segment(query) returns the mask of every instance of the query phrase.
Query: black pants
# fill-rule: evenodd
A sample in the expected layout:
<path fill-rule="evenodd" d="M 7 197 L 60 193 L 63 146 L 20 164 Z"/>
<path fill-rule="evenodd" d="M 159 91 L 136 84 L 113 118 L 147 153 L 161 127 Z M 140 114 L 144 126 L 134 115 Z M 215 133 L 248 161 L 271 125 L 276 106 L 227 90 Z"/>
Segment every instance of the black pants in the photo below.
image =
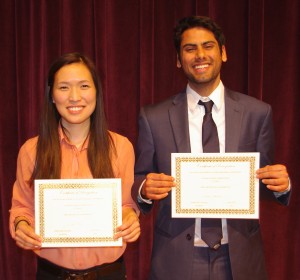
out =
<path fill-rule="evenodd" d="M 126 280 L 126 271 L 124 262 L 122 257 L 113 263 L 105 264 L 98 266 L 85 270 L 73 270 L 64 268 L 59 266 L 39 257 L 38 256 L 37 263 L 37 267 L 36 280 L 58 280 L 56 279 L 65 280 Z"/>

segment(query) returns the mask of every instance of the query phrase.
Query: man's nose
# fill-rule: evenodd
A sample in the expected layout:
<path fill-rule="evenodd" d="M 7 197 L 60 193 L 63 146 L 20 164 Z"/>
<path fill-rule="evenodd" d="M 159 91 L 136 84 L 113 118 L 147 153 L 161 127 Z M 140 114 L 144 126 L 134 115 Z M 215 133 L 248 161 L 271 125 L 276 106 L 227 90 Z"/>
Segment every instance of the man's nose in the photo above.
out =
<path fill-rule="evenodd" d="M 199 48 L 198 48 L 196 53 L 196 57 L 201 59 L 201 58 L 205 57 L 205 50 L 201 47 Z"/>

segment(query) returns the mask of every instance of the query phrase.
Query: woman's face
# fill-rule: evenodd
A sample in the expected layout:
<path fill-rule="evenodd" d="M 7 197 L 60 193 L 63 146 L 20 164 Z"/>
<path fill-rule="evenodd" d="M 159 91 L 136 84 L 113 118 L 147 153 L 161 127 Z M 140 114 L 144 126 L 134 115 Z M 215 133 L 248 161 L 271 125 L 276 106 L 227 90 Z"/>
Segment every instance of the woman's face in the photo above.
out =
<path fill-rule="evenodd" d="M 82 63 L 72 63 L 74 64 L 65 65 L 56 72 L 53 87 L 53 100 L 62 119 L 62 123 L 64 127 L 69 128 L 75 125 L 89 125 L 90 121 L 90 115 L 94 112 L 96 104 L 96 90 L 94 82 L 89 69 Z"/>

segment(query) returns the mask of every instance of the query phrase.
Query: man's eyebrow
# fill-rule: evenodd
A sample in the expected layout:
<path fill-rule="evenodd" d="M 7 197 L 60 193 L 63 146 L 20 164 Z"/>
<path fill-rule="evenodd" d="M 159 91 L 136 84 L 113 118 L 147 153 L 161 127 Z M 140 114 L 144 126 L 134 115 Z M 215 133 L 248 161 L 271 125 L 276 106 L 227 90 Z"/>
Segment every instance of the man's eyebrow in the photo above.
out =
<path fill-rule="evenodd" d="M 183 44 L 182 48 L 189 47 L 195 47 L 199 44 L 193 43 L 188 43 L 184 45 Z M 205 41 L 200 44 L 203 45 L 212 44 L 216 44 L 218 43 L 212 40 L 209 41 Z"/>
<path fill-rule="evenodd" d="M 202 43 L 200 44 L 202 45 L 209 44 L 213 43 L 211 44 L 217 44 L 217 42 L 212 40 L 210 41 L 206 41 Z"/>
<path fill-rule="evenodd" d="M 184 45 L 183 44 L 182 48 L 189 47 L 193 47 L 197 46 L 197 44 L 189 43 L 188 43 Z"/>

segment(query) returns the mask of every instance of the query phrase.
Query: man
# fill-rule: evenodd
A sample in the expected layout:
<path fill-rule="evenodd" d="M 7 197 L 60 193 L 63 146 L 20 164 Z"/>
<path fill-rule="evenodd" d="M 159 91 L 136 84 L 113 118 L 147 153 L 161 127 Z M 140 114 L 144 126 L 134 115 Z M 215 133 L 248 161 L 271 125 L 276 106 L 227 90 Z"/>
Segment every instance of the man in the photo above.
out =
<path fill-rule="evenodd" d="M 201 223 L 205 224 L 203 219 L 183 218 L 171 218 L 171 209 L 170 190 L 176 183 L 171 175 L 171 153 L 199 153 L 204 151 L 202 144 L 202 121 L 206 109 L 197 102 L 213 100 L 212 116 L 217 128 L 219 152 L 260 152 L 260 168 L 257 172 L 257 178 L 261 179 L 260 194 L 261 199 L 271 199 L 287 205 L 289 198 L 289 181 L 286 167 L 280 164 L 272 165 L 273 151 L 272 111 L 269 105 L 249 96 L 235 92 L 224 87 L 220 79 L 221 64 L 227 60 L 224 36 L 220 28 L 210 18 L 194 16 L 182 19 L 175 28 L 174 39 L 177 55 L 177 66 L 182 69 L 188 80 L 186 91 L 156 105 L 152 105 L 141 109 L 139 121 L 139 135 L 136 152 L 135 182 L 132 195 L 137 198 L 139 206 L 143 213 L 150 212 L 154 202 L 160 200 L 155 227 L 150 275 L 150 279 L 173 280 L 179 279 L 192 280 L 206 280 L 210 279 L 227 280 L 259 280 L 267 279 L 260 229 L 258 220 L 240 219 L 222 219 L 222 236 L 218 246 L 210 248 L 201 237 Z"/>

